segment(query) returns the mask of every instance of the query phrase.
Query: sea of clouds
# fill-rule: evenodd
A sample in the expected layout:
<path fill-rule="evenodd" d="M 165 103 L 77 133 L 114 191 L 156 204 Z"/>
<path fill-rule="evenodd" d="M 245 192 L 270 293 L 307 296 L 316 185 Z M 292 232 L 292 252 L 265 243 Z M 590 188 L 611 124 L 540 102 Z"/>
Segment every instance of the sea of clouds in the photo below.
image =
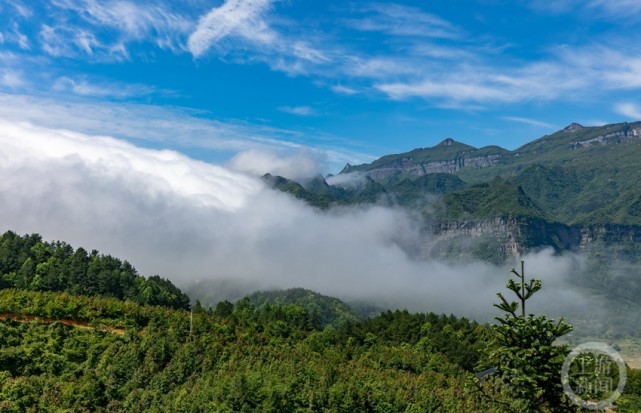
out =
<path fill-rule="evenodd" d="M 12 230 L 18 233 L 39 233 L 47 240 L 60 240 L 128 260 L 144 275 L 160 274 L 182 286 L 209 280 L 234 280 L 259 289 L 301 287 L 350 300 L 374 302 L 383 307 L 452 313 L 483 319 L 495 313 L 496 292 L 504 290 L 511 266 L 518 266 L 518 259 L 502 268 L 479 261 L 448 263 L 420 258 L 407 247 L 422 242 L 422 222 L 402 209 L 371 205 L 321 211 L 265 186 L 260 176 L 267 172 L 294 174 L 301 169 L 308 174 L 314 173 L 314 158 L 302 152 L 281 156 L 274 152 L 255 150 L 242 151 L 226 163 L 214 164 L 193 159 L 177 151 L 144 148 L 120 139 L 13 120 L 0 119 L 0 231 Z M 533 308 L 553 312 L 576 311 L 593 306 L 573 285 L 571 275 L 581 271 L 583 261 L 575 255 L 555 256 L 550 250 L 524 256 L 528 273 L 544 280 L 544 291 L 535 300 Z"/>

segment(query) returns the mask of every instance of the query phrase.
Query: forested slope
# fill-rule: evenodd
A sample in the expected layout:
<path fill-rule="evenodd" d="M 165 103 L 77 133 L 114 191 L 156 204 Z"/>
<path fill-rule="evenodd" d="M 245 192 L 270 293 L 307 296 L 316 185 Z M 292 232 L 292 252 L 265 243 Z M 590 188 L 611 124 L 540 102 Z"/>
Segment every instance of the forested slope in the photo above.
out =
<path fill-rule="evenodd" d="M 207 309 L 197 304 L 191 310 L 139 303 L 117 297 L 117 291 L 91 290 L 92 296 L 56 290 L 81 288 L 85 282 L 39 283 L 37 292 L 31 283 L 0 289 L 0 411 L 5 412 L 317 412 L 505 412 L 505 408 L 479 396 L 475 372 L 493 362 L 488 353 L 497 337 L 494 328 L 452 315 L 412 314 L 407 311 L 387 311 L 363 321 L 349 317 L 336 324 L 324 326 L 315 302 L 320 298 L 330 307 L 343 309 L 340 302 L 296 288 L 285 294 L 290 302 L 273 303 L 269 293 L 256 296 L 257 306 L 247 297 L 234 304 L 226 301 Z M 45 244 L 37 236 L 23 237 L 5 234 L 3 247 L 23 244 L 30 248 L 15 248 L 25 256 L 3 255 L 3 268 L 15 268 L 17 262 L 38 258 L 38 264 L 50 262 L 51 257 L 75 256 L 63 243 Z M 635 412 L 641 407 L 641 377 L 637 371 L 629 371 L 630 381 L 624 395 L 618 401 L 620 412 Z M 7 284 L 21 276 L 12 269 L 4 279 Z M 48 252 L 44 261 L 35 253 L 44 248 Z M 93 260 L 120 261 L 91 254 Z M 69 252 L 59 255 L 60 248 Z"/>
<path fill-rule="evenodd" d="M 148 304 L 189 309 L 189 297 L 181 291 L 169 281 L 156 275 L 148 278 L 140 276 L 131 264 L 108 255 L 102 255 L 96 250 L 88 252 L 83 248 L 75 249 L 64 241 L 44 242 L 39 234 L 20 236 L 11 231 L 7 231 L 0 238 L 0 288 L 16 288 L 35 291 L 62 291 L 72 294 L 111 297 L 132 301 L 142 304 Z"/>
<path fill-rule="evenodd" d="M 265 306 L 259 311 L 246 299 L 230 308 L 223 306 L 211 311 L 197 310 L 190 324 L 190 312 L 123 302 L 115 299 L 75 297 L 65 293 L 37 292 L 8 289 L 0 292 L 0 313 L 36 314 L 45 317 L 75 318 L 95 325 L 96 329 L 81 329 L 58 323 L 0 320 L 0 410 L 9 412 L 40 411 L 163 411 L 167 412 L 252 411 L 292 412 L 297 411 L 476 411 L 472 398 L 463 394 L 464 383 L 471 374 L 457 360 L 456 353 L 467 354 L 486 334 L 485 329 L 467 322 L 435 315 L 427 316 L 432 322 L 426 327 L 425 316 L 411 316 L 404 312 L 386 313 L 384 323 L 398 318 L 398 327 L 404 330 L 408 340 L 402 342 L 382 331 L 352 324 L 337 329 L 330 327 L 321 330 L 304 308 L 295 305 Z M 453 340 L 462 335 L 470 341 L 452 347 L 442 338 L 443 334 Z M 118 326 L 126 329 L 125 335 L 113 334 L 99 326 Z"/>

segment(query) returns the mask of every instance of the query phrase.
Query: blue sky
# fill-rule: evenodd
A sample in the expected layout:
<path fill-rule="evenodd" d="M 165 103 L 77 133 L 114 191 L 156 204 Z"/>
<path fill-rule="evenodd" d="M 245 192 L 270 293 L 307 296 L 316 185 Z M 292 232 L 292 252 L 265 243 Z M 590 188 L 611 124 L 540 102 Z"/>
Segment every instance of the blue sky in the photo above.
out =
<path fill-rule="evenodd" d="M 174 149 L 196 159 L 222 164 L 245 152 L 259 150 L 286 157 L 302 153 L 320 161 L 322 172 L 336 172 L 345 163 L 365 163 L 385 154 L 432 146 L 448 137 L 479 147 L 495 144 L 512 149 L 575 121 L 587 125 L 641 120 L 641 3 L 637 0 L 486 0 L 370 2 L 291 0 L 184 0 L 180 1 L 76 0 L 0 0 L 0 119 L 123 139 L 142 147 Z"/>

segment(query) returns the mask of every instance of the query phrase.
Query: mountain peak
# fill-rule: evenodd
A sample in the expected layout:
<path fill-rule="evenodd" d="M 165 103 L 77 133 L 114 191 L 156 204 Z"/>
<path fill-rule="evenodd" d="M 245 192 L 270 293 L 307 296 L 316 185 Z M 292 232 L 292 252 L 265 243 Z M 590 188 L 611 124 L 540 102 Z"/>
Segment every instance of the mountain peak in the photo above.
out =
<path fill-rule="evenodd" d="M 574 122 L 572 123 L 563 129 L 563 132 L 574 132 L 578 130 L 583 129 L 584 127 L 578 123 Z"/>
<path fill-rule="evenodd" d="M 439 145 L 446 146 L 450 146 L 457 142 L 454 139 L 450 138 L 446 138 L 446 139 L 442 141 Z"/>

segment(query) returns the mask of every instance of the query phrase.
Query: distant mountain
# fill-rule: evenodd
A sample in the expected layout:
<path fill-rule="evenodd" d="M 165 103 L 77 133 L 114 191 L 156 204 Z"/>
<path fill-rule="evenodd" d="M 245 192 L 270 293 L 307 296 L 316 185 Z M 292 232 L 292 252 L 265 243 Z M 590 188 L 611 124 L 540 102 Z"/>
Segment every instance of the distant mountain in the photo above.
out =
<path fill-rule="evenodd" d="M 491 166 L 501 162 L 503 158 L 509 155 L 511 151 L 495 146 L 490 146 L 479 149 L 473 147 L 448 138 L 434 147 L 415 149 L 409 152 L 396 155 L 387 155 L 369 164 L 354 166 L 347 164 L 341 173 L 347 173 L 360 172 L 376 180 L 386 180 L 390 178 L 409 177 L 414 177 L 437 173 L 455 173 L 462 169 L 471 167 L 476 168 Z"/>
<path fill-rule="evenodd" d="M 455 219 L 481 219 L 501 217 L 539 218 L 568 226 L 623 225 L 641 226 L 641 122 L 586 127 L 573 123 L 564 129 L 531 142 L 511 151 L 495 146 L 490 146 L 478 149 L 448 138 L 434 147 L 417 149 L 405 153 L 384 156 L 372 163 L 353 166 L 348 164 L 338 176 L 342 182 L 351 179 L 356 185 L 332 185 L 316 182 L 314 187 L 305 187 L 288 180 L 287 185 L 272 181 L 275 188 L 291 193 L 315 206 L 327 208 L 332 205 L 377 202 L 419 207 L 427 195 L 446 195 L 441 214 L 430 218 L 440 221 Z M 498 177 L 516 186 L 504 193 L 491 182 Z"/>

